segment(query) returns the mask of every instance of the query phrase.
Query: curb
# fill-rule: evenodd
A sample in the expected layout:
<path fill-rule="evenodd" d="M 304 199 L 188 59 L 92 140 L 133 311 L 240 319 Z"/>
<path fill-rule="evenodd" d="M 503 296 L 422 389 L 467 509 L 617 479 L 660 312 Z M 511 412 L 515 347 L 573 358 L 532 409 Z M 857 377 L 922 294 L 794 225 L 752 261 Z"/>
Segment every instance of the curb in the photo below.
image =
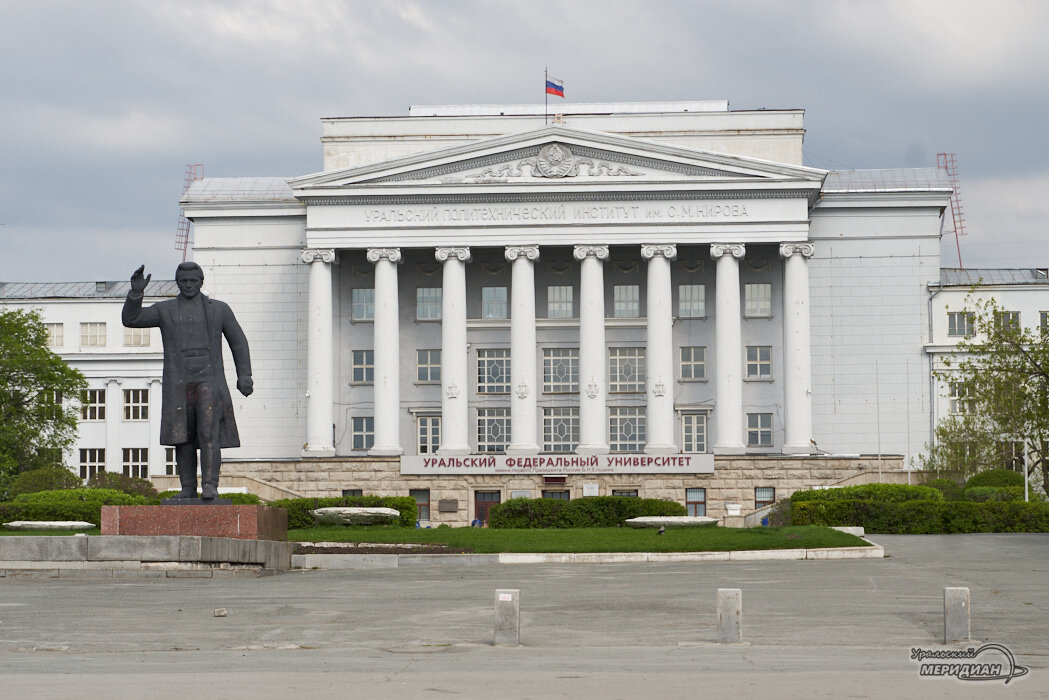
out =
<path fill-rule="evenodd" d="M 867 547 L 727 551 L 721 552 L 667 552 L 583 553 L 510 553 L 488 554 L 292 554 L 292 568 L 309 569 L 367 569 L 408 567 L 485 566 L 500 564 L 595 564 L 733 561 L 839 560 L 878 559 L 885 557 L 884 547 L 873 543 Z"/>

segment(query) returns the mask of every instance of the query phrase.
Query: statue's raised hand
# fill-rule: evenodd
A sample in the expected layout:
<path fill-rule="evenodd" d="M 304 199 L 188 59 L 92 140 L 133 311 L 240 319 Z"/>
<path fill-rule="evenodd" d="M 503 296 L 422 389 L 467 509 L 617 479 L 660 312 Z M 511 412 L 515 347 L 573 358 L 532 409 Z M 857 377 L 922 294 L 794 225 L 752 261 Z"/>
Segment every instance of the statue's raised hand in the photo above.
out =
<path fill-rule="evenodd" d="M 133 292 L 140 293 L 144 291 L 151 278 L 151 274 L 147 275 L 144 275 L 144 265 L 142 265 L 134 272 L 130 280 L 131 289 Z"/>

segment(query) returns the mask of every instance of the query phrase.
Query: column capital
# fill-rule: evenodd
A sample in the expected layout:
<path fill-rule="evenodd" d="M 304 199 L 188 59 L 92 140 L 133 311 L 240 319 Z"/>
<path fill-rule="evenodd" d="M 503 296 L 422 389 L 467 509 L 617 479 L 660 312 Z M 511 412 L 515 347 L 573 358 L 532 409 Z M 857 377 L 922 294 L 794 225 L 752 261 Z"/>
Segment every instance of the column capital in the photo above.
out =
<path fill-rule="evenodd" d="M 780 257 L 785 259 L 790 257 L 796 253 L 805 258 L 811 258 L 814 253 L 814 244 L 811 242 L 799 242 L 797 243 L 781 243 L 779 246 L 779 253 Z"/>
<path fill-rule="evenodd" d="M 521 257 L 523 257 L 530 261 L 536 261 L 539 257 L 539 249 L 538 245 L 525 245 L 523 246 L 507 246 L 505 249 L 505 257 L 507 261 L 512 262 Z"/>
<path fill-rule="evenodd" d="M 677 252 L 676 244 L 642 244 L 641 249 L 641 256 L 645 259 L 651 259 L 657 255 L 661 255 L 668 260 L 672 260 L 676 258 Z"/>
<path fill-rule="evenodd" d="M 315 262 L 333 263 L 336 257 L 334 249 L 302 249 L 300 258 L 302 262 L 308 264 Z"/>
<path fill-rule="evenodd" d="M 735 244 L 729 243 L 713 243 L 710 247 L 710 252 L 711 258 L 717 260 L 727 254 L 737 259 L 742 259 L 745 254 L 745 244 L 739 243 Z"/>
<path fill-rule="evenodd" d="M 444 262 L 452 258 L 455 258 L 462 262 L 470 262 L 471 258 L 471 251 L 469 247 L 437 247 L 435 251 L 435 257 L 437 261 Z"/>
<path fill-rule="evenodd" d="M 575 259 L 581 261 L 588 257 L 594 257 L 599 260 L 606 260 L 609 256 L 609 246 L 605 245 L 574 245 L 573 255 Z"/>
<path fill-rule="evenodd" d="M 368 248 L 366 256 L 369 262 L 376 263 L 384 259 L 394 263 L 401 263 L 402 257 L 400 248 Z"/>

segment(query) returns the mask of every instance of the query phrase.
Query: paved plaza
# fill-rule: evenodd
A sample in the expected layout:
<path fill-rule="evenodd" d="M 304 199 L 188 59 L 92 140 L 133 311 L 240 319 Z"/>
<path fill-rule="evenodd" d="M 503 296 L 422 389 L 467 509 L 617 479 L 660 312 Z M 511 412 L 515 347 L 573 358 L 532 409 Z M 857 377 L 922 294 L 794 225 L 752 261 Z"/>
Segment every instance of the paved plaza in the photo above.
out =
<path fill-rule="evenodd" d="M 1045 697 L 1049 681 L 1049 534 L 873 536 L 889 554 L 883 560 L 730 562 L 591 565 L 513 565 L 293 572 L 266 578 L 171 579 L 120 581 L 0 578 L 0 697 L 278 697 L 323 692 L 339 697 L 655 698 L 660 697 Z M 920 677 L 910 649 L 943 649 L 943 587 L 964 586 L 971 590 L 973 643 L 1004 644 L 1030 673 L 1009 683 Z M 521 647 L 492 647 L 494 591 L 499 588 L 521 589 Z M 741 588 L 743 593 L 743 645 L 715 645 L 717 588 Z"/>

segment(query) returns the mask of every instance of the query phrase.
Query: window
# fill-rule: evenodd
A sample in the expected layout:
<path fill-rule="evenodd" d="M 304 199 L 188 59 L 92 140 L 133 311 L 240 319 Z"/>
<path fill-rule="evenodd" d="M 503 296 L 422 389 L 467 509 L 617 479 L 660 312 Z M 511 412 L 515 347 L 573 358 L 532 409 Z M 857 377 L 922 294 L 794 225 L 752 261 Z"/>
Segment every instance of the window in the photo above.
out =
<path fill-rule="evenodd" d="M 681 417 L 682 435 L 682 453 L 706 453 L 707 417 L 706 413 L 683 413 Z"/>
<path fill-rule="evenodd" d="M 560 453 L 572 452 L 579 443 L 579 407 L 544 407 L 543 412 L 543 452 Z"/>
<path fill-rule="evenodd" d="M 508 408 L 479 408 L 477 422 L 477 453 L 504 453 L 510 437 L 510 412 Z"/>
<path fill-rule="evenodd" d="M 134 328 L 124 327 L 124 346 L 129 347 L 146 347 L 150 346 L 150 328 Z"/>
<path fill-rule="evenodd" d="M 570 286 L 547 286 L 547 318 L 572 318 L 574 310 L 573 307 L 573 288 Z"/>
<path fill-rule="evenodd" d="M 544 393 L 574 393 L 579 391 L 579 348 L 543 348 Z"/>
<path fill-rule="evenodd" d="M 496 348 L 492 349 L 477 349 L 477 394 L 508 394 L 510 390 L 510 350 L 506 348 Z"/>
<path fill-rule="evenodd" d="M 353 350 L 352 355 L 351 378 L 352 383 L 359 384 L 374 383 L 374 350 Z"/>
<path fill-rule="evenodd" d="M 639 289 L 639 285 L 615 285 L 613 289 L 613 317 L 620 318 L 635 318 L 640 316 Z"/>
<path fill-rule="evenodd" d="M 973 331 L 975 320 L 975 313 L 964 311 L 962 312 L 948 312 L 948 336 L 955 337 L 969 337 L 973 335 Z"/>
<path fill-rule="evenodd" d="M 755 487 L 754 493 L 755 495 L 755 510 L 760 509 L 774 504 L 776 500 L 774 487 Z"/>
<path fill-rule="evenodd" d="M 617 497 L 630 497 L 635 498 L 639 496 L 639 491 L 636 489 L 612 489 L 612 496 Z"/>
<path fill-rule="evenodd" d="M 85 322 L 80 324 L 81 335 L 80 344 L 81 347 L 104 347 L 106 343 L 106 322 Z"/>
<path fill-rule="evenodd" d="M 610 452 L 640 452 L 644 449 L 646 428 L 645 421 L 645 413 L 643 407 L 609 407 L 609 417 Z"/>
<path fill-rule="evenodd" d="M 705 380 L 705 347 L 701 346 L 684 346 L 680 348 L 680 376 L 682 380 L 688 381 Z"/>
<path fill-rule="evenodd" d="M 81 420 L 105 420 L 106 416 L 106 389 L 86 389 L 81 394 Z"/>
<path fill-rule="evenodd" d="M 746 379 L 772 379 L 772 369 L 771 346 L 747 346 L 746 351 Z"/>
<path fill-rule="evenodd" d="M 351 320 L 356 321 L 369 321 L 374 320 L 374 288 L 358 288 L 351 291 Z"/>
<path fill-rule="evenodd" d="M 697 517 L 706 515 L 706 488 L 685 488 L 686 493 L 685 497 L 687 513 L 688 516 Z"/>
<path fill-rule="evenodd" d="M 646 372 L 645 359 L 645 349 L 640 347 L 611 347 L 609 351 L 609 393 L 643 393 L 645 389 Z"/>
<path fill-rule="evenodd" d="M 771 290 L 771 284 L 766 283 L 744 284 L 744 316 L 750 318 L 771 317 L 772 313 Z"/>
<path fill-rule="evenodd" d="M 482 287 L 482 319 L 505 319 L 508 317 L 507 308 L 507 287 Z"/>
<path fill-rule="evenodd" d="M 48 347 L 61 347 L 64 343 L 64 328 L 62 323 L 43 323 L 47 332 L 47 339 L 46 343 Z"/>
<path fill-rule="evenodd" d="M 1024 443 L 1021 441 L 998 441 L 996 447 L 997 466 L 1003 469 L 1022 472 L 1024 468 Z"/>
<path fill-rule="evenodd" d="M 440 439 L 441 417 L 437 415 L 419 415 L 417 418 L 417 454 L 432 454 L 436 452 L 440 443 Z"/>
<path fill-rule="evenodd" d="M 370 449 L 374 443 L 374 417 L 370 416 L 359 416 L 351 418 L 351 449 L 356 450 L 363 450 Z"/>
<path fill-rule="evenodd" d="M 700 284 L 691 284 L 687 285 L 679 285 L 678 289 L 679 293 L 678 317 L 682 318 L 702 318 L 706 316 L 705 309 L 705 286 Z"/>
<path fill-rule="evenodd" d="M 430 518 L 430 493 L 429 489 L 410 489 L 409 494 L 415 500 L 417 508 L 417 521 L 428 521 Z"/>
<path fill-rule="evenodd" d="M 1049 333 L 1049 311 L 1040 311 L 1040 329 L 1043 335 Z"/>
<path fill-rule="evenodd" d="M 144 479 L 148 478 L 148 448 L 123 448 L 122 452 L 123 462 L 123 475 L 130 477 L 142 478 Z"/>
<path fill-rule="evenodd" d="M 416 316 L 417 320 L 440 320 L 442 317 L 442 288 L 417 288 L 417 311 Z"/>
<path fill-rule="evenodd" d="M 755 447 L 769 447 L 773 445 L 772 434 L 772 413 L 747 413 L 748 429 L 747 428 L 748 439 L 748 446 Z"/>
<path fill-rule="evenodd" d="M 80 478 L 85 480 L 105 471 L 105 461 L 106 457 L 104 448 L 80 448 Z"/>
<path fill-rule="evenodd" d="M 165 447 L 165 475 L 173 475 L 177 473 L 176 468 L 175 447 Z"/>
<path fill-rule="evenodd" d="M 363 497 L 363 490 L 359 488 L 349 488 L 347 489 L 342 489 L 341 493 L 343 497 Z"/>
<path fill-rule="evenodd" d="M 542 490 L 542 498 L 546 499 L 563 500 L 565 501 L 570 500 L 570 492 L 567 490 Z"/>
<path fill-rule="evenodd" d="M 951 382 L 949 386 L 949 412 L 953 415 L 960 415 L 967 412 L 967 408 L 968 388 L 963 382 Z"/>
<path fill-rule="evenodd" d="M 130 421 L 148 420 L 149 416 L 149 389 L 125 389 L 123 392 L 123 420 Z"/>
<path fill-rule="evenodd" d="M 421 383 L 436 383 L 441 381 L 441 349 L 421 349 L 417 351 L 417 381 Z"/>
<path fill-rule="evenodd" d="M 1016 311 L 999 311 L 995 313 L 995 321 L 996 329 L 1000 332 L 1017 332 L 1020 328 L 1020 312 Z"/>
<path fill-rule="evenodd" d="M 40 392 L 39 397 L 40 404 L 46 407 L 46 415 L 49 420 L 60 420 L 63 410 L 62 406 L 63 402 L 63 395 L 61 391 L 53 390 L 47 390 Z M 62 461 L 60 456 L 58 461 Z"/>

